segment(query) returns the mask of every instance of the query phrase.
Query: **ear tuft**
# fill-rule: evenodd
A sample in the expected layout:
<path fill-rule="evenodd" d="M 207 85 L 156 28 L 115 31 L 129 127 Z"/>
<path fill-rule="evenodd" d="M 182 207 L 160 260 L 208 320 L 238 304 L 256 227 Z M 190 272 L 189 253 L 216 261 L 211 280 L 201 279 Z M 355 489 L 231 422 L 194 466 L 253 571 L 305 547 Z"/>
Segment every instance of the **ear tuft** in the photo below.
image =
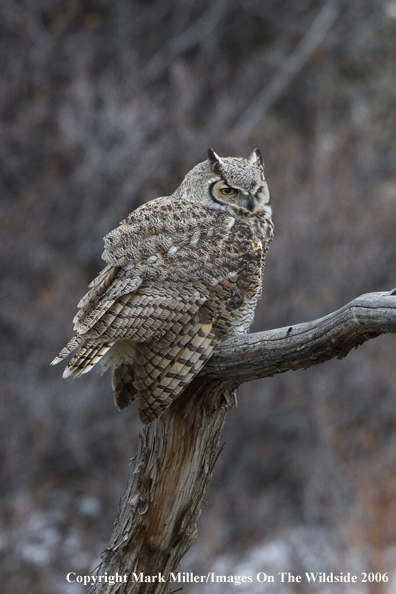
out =
<path fill-rule="evenodd" d="M 212 148 L 208 148 L 208 158 L 210 166 L 213 172 L 218 174 L 221 173 L 221 168 L 223 164 L 222 160 Z"/>
<path fill-rule="evenodd" d="M 264 163 L 263 159 L 262 154 L 259 148 L 256 148 L 251 154 L 248 159 L 251 164 L 260 167 L 264 170 Z"/>

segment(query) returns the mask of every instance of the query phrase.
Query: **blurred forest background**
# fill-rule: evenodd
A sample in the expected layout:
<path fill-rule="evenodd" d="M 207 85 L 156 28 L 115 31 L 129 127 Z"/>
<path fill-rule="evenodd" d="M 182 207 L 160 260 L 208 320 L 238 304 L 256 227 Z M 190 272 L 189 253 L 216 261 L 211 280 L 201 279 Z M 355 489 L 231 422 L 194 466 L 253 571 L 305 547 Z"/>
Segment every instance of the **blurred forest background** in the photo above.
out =
<path fill-rule="evenodd" d="M 273 200 L 275 239 L 268 256 L 262 297 L 253 330 L 290 325 L 323 316 L 363 293 L 396 287 L 396 2 L 388 0 L 351 0 L 347 1 L 287 0 L 0 0 L 1 311 L 0 474 L 0 581 L 3 594 L 82 594 L 82 585 L 66 583 L 66 572 L 85 574 L 94 567 L 109 539 L 140 429 L 134 406 L 120 414 L 113 405 L 109 375 L 89 374 L 77 381 L 61 379 L 61 369 L 48 364 L 72 335 L 72 318 L 89 282 L 101 269 L 102 237 L 132 210 L 147 200 L 172 193 L 190 168 L 204 159 L 209 145 L 222 156 L 247 156 L 256 145 L 262 149 Z M 246 385 L 239 392 L 239 407 L 230 413 L 222 436 L 226 444 L 205 499 L 198 540 L 183 562 L 182 571 L 244 574 L 316 571 L 389 572 L 390 582 L 344 586 L 251 585 L 243 591 L 284 594 L 297 592 L 380 594 L 396 592 L 396 338 L 384 335 L 363 345 L 344 360 Z M 226 594 L 230 586 L 185 586 L 184 593 Z"/>

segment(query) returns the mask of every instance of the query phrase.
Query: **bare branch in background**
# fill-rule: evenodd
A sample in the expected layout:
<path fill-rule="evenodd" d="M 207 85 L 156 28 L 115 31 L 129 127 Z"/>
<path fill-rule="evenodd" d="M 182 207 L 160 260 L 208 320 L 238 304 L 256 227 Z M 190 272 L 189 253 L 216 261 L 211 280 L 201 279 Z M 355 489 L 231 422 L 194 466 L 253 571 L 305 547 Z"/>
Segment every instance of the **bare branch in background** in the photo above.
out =
<path fill-rule="evenodd" d="M 173 63 L 177 56 L 188 50 L 195 45 L 202 42 L 208 35 L 212 33 L 219 24 L 224 14 L 227 4 L 227 0 L 217 0 L 213 3 L 210 3 L 209 8 L 203 15 L 186 30 L 182 33 L 169 41 L 167 47 L 163 48 L 156 54 L 148 65 L 147 74 L 147 80 L 154 80 L 167 68 Z"/>
<path fill-rule="evenodd" d="M 337 18 L 340 11 L 336 0 L 328 0 L 311 26 L 301 41 L 269 83 L 267 84 L 240 117 L 232 130 L 232 136 L 242 142 L 246 140 L 264 115 L 285 90 L 295 76 L 302 68 L 315 50 L 325 37 L 327 33 Z"/>

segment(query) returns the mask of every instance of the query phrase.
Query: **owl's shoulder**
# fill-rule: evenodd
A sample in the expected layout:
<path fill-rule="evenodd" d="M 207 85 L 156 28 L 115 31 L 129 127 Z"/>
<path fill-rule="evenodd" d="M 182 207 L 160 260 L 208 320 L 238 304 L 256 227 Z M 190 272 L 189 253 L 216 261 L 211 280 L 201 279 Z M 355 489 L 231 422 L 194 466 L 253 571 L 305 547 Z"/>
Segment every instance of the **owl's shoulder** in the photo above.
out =
<path fill-rule="evenodd" d="M 196 245 L 195 238 L 199 235 L 201 239 L 219 239 L 227 230 L 229 216 L 222 212 L 209 209 L 199 201 L 182 199 L 178 194 L 167 197 L 162 197 L 149 201 L 132 212 L 121 222 L 119 226 L 106 235 L 104 239 L 105 248 L 102 257 L 106 262 L 115 266 L 129 266 L 132 262 L 137 262 L 156 253 L 157 247 L 163 252 L 177 245 Z"/>

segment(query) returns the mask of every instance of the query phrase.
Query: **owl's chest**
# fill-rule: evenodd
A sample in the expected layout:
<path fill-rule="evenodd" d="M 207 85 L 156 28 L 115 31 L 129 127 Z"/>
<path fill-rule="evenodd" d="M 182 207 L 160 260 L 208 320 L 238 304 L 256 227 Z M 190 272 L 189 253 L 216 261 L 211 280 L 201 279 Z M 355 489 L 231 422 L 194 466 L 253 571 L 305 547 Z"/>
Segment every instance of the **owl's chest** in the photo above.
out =
<path fill-rule="evenodd" d="M 274 228 L 272 220 L 265 218 L 259 219 L 253 219 L 250 225 L 254 237 L 261 241 L 263 248 L 264 256 L 265 256 L 272 241 L 273 240 Z"/>
<path fill-rule="evenodd" d="M 249 222 L 249 232 L 245 232 L 249 238 L 250 250 L 246 244 L 241 250 L 241 258 L 244 262 L 240 270 L 236 283 L 239 292 L 243 298 L 239 307 L 234 313 L 232 328 L 229 330 L 233 333 L 240 333 L 247 332 L 253 320 L 257 303 L 261 296 L 262 290 L 262 278 L 265 262 L 267 252 L 273 238 L 273 225 L 271 220 L 267 219 L 255 219 Z"/>

